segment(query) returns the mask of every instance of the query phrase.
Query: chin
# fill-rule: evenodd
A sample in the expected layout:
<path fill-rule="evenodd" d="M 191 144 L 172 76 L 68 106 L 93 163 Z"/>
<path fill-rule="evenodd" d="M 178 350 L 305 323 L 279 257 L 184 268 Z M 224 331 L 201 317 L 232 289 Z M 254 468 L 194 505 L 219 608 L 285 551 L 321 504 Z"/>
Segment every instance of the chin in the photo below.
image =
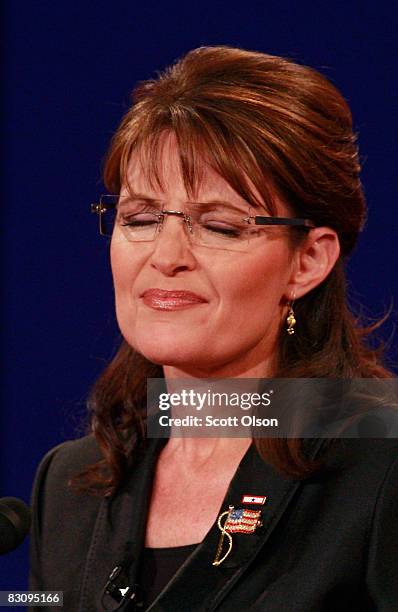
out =
<path fill-rule="evenodd" d="M 141 337 L 129 338 L 126 334 L 125 339 L 134 349 L 150 361 L 156 364 L 161 365 L 180 366 L 197 364 L 202 361 L 208 362 L 209 355 L 208 350 L 204 351 L 203 348 L 208 346 L 208 342 L 202 341 L 193 343 L 192 338 L 187 335 L 180 336 L 176 335 L 154 333 L 150 338 L 146 333 L 144 338 Z"/>

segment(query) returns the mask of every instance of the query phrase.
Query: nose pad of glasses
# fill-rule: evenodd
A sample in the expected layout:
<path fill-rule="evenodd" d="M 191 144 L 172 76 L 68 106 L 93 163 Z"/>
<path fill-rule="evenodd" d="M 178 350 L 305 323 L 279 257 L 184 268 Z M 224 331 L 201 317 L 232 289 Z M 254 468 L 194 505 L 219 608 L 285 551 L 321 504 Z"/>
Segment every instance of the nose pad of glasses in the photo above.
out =
<path fill-rule="evenodd" d="M 159 222 L 157 226 L 156 233 L 157 235 L 162 232 L 164 225 L 166 216 L 175 216 L 179 217 L 184 224 L 188 231 L 188 234 L 193 235 L 193 228 L 190 216 L 185 214 L 181 211 L 164 211 L 160 217 Z"/>
<path fill-rule="evenodd" d="M 192 218 L 188 215 L 184 215 L 184 220 L 185 224 L 188 229 L 189 233 L 191 234 L 195 233 L 193 231 L 193 227 L 191 219 Z"/>

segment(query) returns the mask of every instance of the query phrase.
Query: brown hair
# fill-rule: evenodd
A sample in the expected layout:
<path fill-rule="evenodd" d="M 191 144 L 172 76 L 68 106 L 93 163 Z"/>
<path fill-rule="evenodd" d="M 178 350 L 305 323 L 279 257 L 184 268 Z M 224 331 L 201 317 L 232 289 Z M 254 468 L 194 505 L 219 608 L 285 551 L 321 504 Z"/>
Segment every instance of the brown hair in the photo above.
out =
<path fill-rule="evenodd" d="M 178 143 L 183 180 L 188 194 L 195 193 L 200 180 L 200 160 L 204 158 L 246 201 L 258 203 L 247 176 L 271 211 L 274 207 L 270 185 L 299 216 L 312 219 L 316 224 L 331 227 L 337 232 L 341 247 L 341 255 L 330 275 L 318 286 L 294 303 L 298 323 L 295 335 L 280 334 L 278 377 L 387 377 L 391 375 L 379 362 L 377 352 L 366 345 L 365 336 L 374 328 L 362 328 L 347 306 L 344 260 L 354 247 L 365 220 L 365 202 L 359 176 L 360 172 L 356 137 L 353 132 L 350 109 L 337 89 L 317 71 L 280 57 L 223 46 L 196 48 L 155 78 L 140 83 L 133 92 L 133 105 L 125 116 L 113 139 L 105 164 L 104 178 L 107 188 L 115 194 L 126 181 L 127 167 L 133 150 L 139 151 L 149 182 L 160 185 L 159 156 L 162 134 L 173 131 Z M 123 479 L 132 460 L 145 445 L 146 378 L 163 376 L 162 368 L 146 360 L 123 341 L 119 351 L 95 384 L 89 400 L 92 417 L 92 429 L 104 456 L 103 460 L 84 471 L 76 481 L 84 489 L 105 494 L 114 492 Z M 255 441 L 260 455 L 286 476 L 302 478 L 314 473 L 321 465 L 306 458 L 301 439 L 264 439 Z"/>

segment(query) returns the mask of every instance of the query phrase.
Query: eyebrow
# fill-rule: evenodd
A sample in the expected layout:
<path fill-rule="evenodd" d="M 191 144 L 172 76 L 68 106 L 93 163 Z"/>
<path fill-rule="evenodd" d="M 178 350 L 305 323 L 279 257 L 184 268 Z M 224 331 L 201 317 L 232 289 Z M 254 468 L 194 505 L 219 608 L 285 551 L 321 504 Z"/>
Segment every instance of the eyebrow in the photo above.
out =
<path fill-rule="evenodd" d="M 247 206 L 256 210 L 261 210 L 259 206 L 251 204 L 247 202 L 236 204 L 229 201 L 215 198 L 214 200 L 213 198 L 208 201 L 202 201 L 194 202 L 189 200 L 182 202 L 185 204 L 210 208 L 212 206 L 218 206 L 220 205 L 240 211 Z M 134 191 L 130 189 L 128 193 L 122 196 L 123 197 L 130 198 L 134 200 L 143 200 L 149 203 L 157 203 L 162 205 L 163 201 L 156 198 L 153 198 L 141 193 Z"/>

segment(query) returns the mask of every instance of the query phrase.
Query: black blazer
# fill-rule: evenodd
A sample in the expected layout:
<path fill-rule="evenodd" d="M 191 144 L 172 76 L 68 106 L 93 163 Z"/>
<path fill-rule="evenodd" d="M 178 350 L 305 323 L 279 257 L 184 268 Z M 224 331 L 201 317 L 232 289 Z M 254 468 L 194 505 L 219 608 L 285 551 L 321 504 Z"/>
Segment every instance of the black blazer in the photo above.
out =
<path fill-rule="evenodd" d="M 268 496 L 263 511 L 264 526 L 252 534 L 234 534 L 232 553 L 219 567 L 212 566 L 220 536 L 216 521 L 206 536 L 149 608 L 153 612 L 231 612 L 247 609 L 253 612 L 331 612 L 358 611 L 398 612 L 398 440 L 377 440 L 346 439 L 334 442 L 325 455 L 327 470 L 320 476 L 301 482 L 285 479 L 259 457 L 254 447 L 249 448 L 234 477 L 219 512 L 231 505 L 241 507 L 242 494 Z M 99 459 L 99 451 L 92 436 L 62 444 L 48 453 L 39 467 L 33 491 L 34 517 L 31 546 L 31 590 L 64 590 L 64 612 L 97 612 L 104 609 L 101 603 L 101 593 L 111 571 L 123 557 L 126 543 L 130 541 L 130 585 L 134 583 L 144 539 L 146 517 L 153 472 L 162 441 L 149 440 L 146 455 L 132 471 L 128 481 L 112 499 L 98 499 L 85 495 L 76 496 L 67 486 L 68 479 L 85 465 Z M 311 440 L 311 455 L 316 456 L 323 444 L 321 440 Z"/>

